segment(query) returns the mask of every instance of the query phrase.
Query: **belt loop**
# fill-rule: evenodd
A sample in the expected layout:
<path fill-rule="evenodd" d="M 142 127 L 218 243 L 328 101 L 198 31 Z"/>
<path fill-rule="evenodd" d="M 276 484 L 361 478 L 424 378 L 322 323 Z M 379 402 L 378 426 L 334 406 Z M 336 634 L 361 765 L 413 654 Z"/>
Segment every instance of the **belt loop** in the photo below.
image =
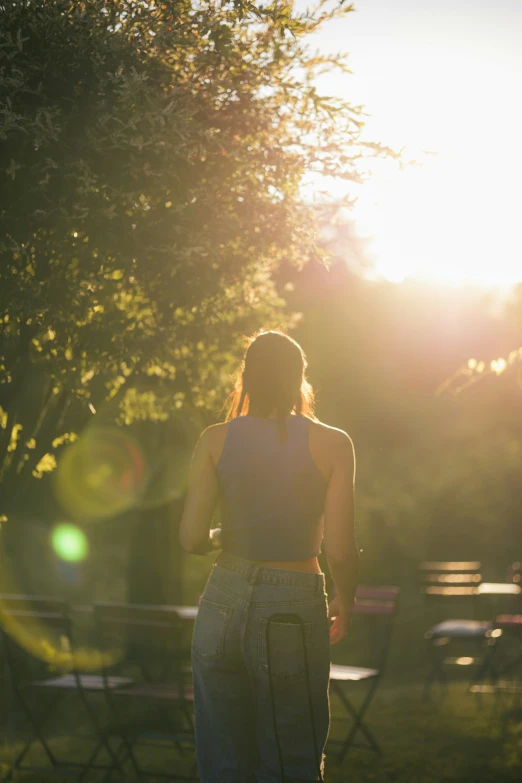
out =
<path fill-rule="evenodd" d="M 257 580 L 257 577 L 261 569 L 261 566 L 258 566 L 252 563 L 252 567 L 250 571 L 248 579 L 250 585 L 251 584 L 255 584 Z"/>

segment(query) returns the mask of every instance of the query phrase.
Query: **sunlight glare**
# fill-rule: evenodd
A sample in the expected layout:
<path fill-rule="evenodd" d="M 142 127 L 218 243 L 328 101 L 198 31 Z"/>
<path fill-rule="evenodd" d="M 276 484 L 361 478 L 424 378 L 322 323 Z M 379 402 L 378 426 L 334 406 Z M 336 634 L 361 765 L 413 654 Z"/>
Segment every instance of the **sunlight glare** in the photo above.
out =
<path fill-rule="evenodd" d="M 378 171 L 362 189 L 353 213 L 358 233 L 370 240 L 370 250 L 377 274 L 392 282 L 401 282 L 409 278 L 450 283 L 511 284 L 522 280 L 522 270 L 516 212 L 516 184 L 505 169 L 499 166 L 497 182 L 490 175 L 488 182 L 469 163 L 435 156 L 421 165 L 409 167 L 390 176 Z"/>

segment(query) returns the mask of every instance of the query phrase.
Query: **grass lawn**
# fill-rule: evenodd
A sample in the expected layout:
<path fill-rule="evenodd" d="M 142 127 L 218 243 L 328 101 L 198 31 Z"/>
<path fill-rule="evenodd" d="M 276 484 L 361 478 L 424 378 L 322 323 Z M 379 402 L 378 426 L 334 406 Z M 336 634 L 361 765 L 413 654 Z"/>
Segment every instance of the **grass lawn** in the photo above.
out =
<path fill-rule="evenodd" d="M 452 682 L 443 701 L 430 703 L 422 700 L 422 688 L 426 667 L 426 654 L 423 637 L 425 629 L 438 620 L 420 600 L 418 589 L 413 582 L 402 585 L 399 613 L 396 618 L 384 677 L 366 716 L 366 721 L 383 748 L 382 759 L 367 750 L 351 748 L 340 766 L 336 764 L 326 748 L 326 783 L 357 783 L 361 781 L 424 783 L 459 781 L 463 783 L 519 783 L 522 779 L 522 695 L 518 712 L 506 701 L 495 709 L 495 698 L 491 695 L 480 698 L 467 692 L 467 679 L 471 673 L 468 667 L 457 667 L 462 679 Z M 367 666 L 379 666 L 370 656 L 378 650 L 377 638 L 362 617 L 360 627 L 354 620 L 348 637 L 332 649 L 332 661 Z M 143 766 L 150 766 L 160 771 L 187 771 L 194 762 L 193 750 L 187 750 L 186 763 L 172 747 L 141 748 L 138 753 Z M 211 563 L 209 558 L 193 559 L 186 571 L 184 603 L 193 604 L 203 589 Z M 53 736 L 53 746 L 59 759 L 85 760 L 93 745 Z M 336 698 L 332 694 L 331 705 L 332 720 L 330 736 L 335 739 L 349 728 L 335 719 L 342 714 Z M 15 780 L 39 783 L 58 779 L 43 772 L 23 772 Z M 0 766 L 16 753 L 16 747 L 0 736 Z M 79 730 L 83 713 L 72 712 L 71 702 L 67 725 Z M 482 609 L 486 618 L 510 609 L 483 604 Z M 32 763 L 46 762 L 36 744 L 30 756 Z M 354 702 L 364 693 L 363 687 L 355 686 L 349 690 Z M 94 783 L 103 781 L 103 773 L 91 773 L 85 780 Z M 513 639 L 513 649 L 507 654 L 518 654 L 521 641 Z M 465 608 L 456 606 L 457 617 Z M 101 755 L 99 761 L 105 763 L 107 758 Z M 128 780 L 135 779 L 129 770 Z"/>
<path fill-rule="evenodd" d="M 477 696 L 466 693 L 464 680 L 450 685 L 445 699 L 437 706 L 421 701 L 421 683 L 384 681 L 367 715 L 367 722 L 384 748 L 382 761 L 373 753 L 360 749 L 351 749 L 340 767 L 327 757 L 326 783 L 391 780 L 430 783 L 442 781 L 461 781 L 467 783 L 518 783 L 522 778 L 522 710 L 494 709 L 493 696 L 484 696 L 481 704 Z M 160 771 L 185 769 L 176 750 L 157 748 L 139 751 L 142 760 Z M 54 746 L 60 758 L 84 758 L 89 749 L 72 741 L 56 738 Z M 36 783 L 43 783 L 53 777 L 43 772 L 25 772 L 14 779 Z M 340 724 L 333 719 L 330 736 L 338 737 Z M 35 745 L 31 760 L 38 763 L 44 760 Z M 104 779 L 102 773 L 91 773 L 86 780 L 96 781 Z M 332 715 L 340 714 L 336 701 L 332 699 Z M 4 743 L 0 757 L 4 762 L 9 753 Z M 129 781 L 134 779 L 129 770 Z"/>

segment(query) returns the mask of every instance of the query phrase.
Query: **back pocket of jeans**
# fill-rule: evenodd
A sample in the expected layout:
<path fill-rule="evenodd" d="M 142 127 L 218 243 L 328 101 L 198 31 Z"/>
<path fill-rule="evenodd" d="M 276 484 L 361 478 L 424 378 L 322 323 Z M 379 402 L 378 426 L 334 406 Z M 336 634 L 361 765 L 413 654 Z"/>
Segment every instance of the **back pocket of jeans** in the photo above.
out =
<path fill-rule="evenodd" d="M 303 648 L 303 632 L 300 624 L 281 621 L 271 621 L 269 631 L 270 668 L 272 677 L 286 680 L 305 676 L 305 652 Z M 267 636 L 268 619 L 261 617 L 258 621 L 258 665 L 261 671 L 268 673 Z M 304 622 L 304 635 L 306 643 L 306 650 L 309 668 L 312 664 L 313 622 Z"/>
<path fill-rule="evenodd" d="M 225 641 L 227 628 L 233 609 L 226 605 L 218 604 L 202 598 L 199 607 L 192 638 L 192 647 L 198 654 L 206 659 L 217 659 L 224 657 L 225 647 Z"/>

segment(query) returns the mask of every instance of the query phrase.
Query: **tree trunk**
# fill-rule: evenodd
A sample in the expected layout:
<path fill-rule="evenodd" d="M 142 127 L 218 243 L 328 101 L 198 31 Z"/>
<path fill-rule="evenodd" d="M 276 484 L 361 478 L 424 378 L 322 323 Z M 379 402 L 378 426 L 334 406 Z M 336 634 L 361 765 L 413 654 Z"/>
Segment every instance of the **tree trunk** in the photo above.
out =
<path fill-rule="evenodd" d="M 129 560 L 128 585 L 128 601 L 132 603 L 155 604 L 182 604 L 182 551 L 179 543 L 178 534 L 184 502 L 184 498 L 180 498 L 160 507 L 141 510 L 138 521 L 134 529 Z"/>

